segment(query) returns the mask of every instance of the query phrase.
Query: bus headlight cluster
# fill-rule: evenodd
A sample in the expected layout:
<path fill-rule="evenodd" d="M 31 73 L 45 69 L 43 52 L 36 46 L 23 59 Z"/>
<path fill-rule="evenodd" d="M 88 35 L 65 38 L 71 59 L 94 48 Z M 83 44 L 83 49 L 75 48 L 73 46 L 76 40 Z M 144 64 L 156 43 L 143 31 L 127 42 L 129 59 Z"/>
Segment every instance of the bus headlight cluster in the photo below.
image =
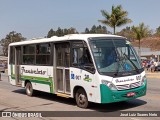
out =
<path fill-rule="evenodd" d="M 143 86 L 144 85 L 146 80 L 147 80 L 146 76 L 144 76 L 141 81 L 141 86 Z"/>
<path fill-rule="evenodd" d="M 116 86 L 111 82 L 106 80 L 102 80 L 102 84 L 106 85 L 108 87 L 112 90 L 117 90 Z"/>

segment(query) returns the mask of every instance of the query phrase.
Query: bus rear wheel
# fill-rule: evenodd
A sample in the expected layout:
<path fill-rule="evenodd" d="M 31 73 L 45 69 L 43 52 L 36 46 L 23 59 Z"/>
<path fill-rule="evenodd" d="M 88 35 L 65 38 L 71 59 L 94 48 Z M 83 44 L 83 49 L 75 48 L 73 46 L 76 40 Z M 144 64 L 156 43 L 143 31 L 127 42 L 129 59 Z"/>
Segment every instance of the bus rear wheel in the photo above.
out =
<path fill-rule="evenodd" d="M 32 85 L 30 82 L 27 82 L 26 87 L 26 94 L 29 96 L 33 96 L 33 92 L 34 92 Z"/>
<path fill-rule="evenodd" d="M 84 89 L 80 88 L 81 89 L 78 89 L 75 96 L 76 102 L 78 107 L 82 108 L 86 108 L 90 105 L 89 104 L 86 92 L 85 93 Z"/>

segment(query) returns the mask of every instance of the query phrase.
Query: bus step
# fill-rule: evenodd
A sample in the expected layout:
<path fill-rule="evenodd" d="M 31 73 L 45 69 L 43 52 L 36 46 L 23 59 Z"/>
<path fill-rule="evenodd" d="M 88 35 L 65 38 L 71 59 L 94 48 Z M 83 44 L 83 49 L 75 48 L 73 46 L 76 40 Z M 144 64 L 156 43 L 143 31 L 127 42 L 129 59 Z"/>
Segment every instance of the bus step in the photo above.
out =
<path fill-rule="evenodd" d="M 70 95 L 61 93 L 56 93 L 57 96 L 68 98 L 70 97 Z"/>

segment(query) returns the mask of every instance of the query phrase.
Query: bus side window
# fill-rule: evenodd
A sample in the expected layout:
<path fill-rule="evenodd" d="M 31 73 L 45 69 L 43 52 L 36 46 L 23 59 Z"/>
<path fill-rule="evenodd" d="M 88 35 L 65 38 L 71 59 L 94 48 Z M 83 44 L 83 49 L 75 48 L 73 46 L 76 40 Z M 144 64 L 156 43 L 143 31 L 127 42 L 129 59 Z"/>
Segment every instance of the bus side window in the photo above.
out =
<path fill-rule="evenodd" d="M 77 47 L 72 49 L 72 55 L 73 53 L 72 57 L 73 55 L 72 60 L 72 65 L 73 67 L 77 67 L 82 69 L 86 69 L 85 70 L 93 72 L 95 70 L 94 67 L 90 53 L 87 47 L 81 46 L 79 47 Z"/>
<path fill-rule="evenodd" d="M 10 49 L 10 56 L 9 63 L 11 64 L 15 64 L 15 47 L 11 46 Z"/>
<path fill-rule="evenodd" d="M 27 45 L 23 46 L 23 57 L 22 64 L 27 64 L 31 65 L 35 64 L 35 45 L 33 44 L 29 45 Z"/>
<path fill-rule="evenodd" d="M 73 65 L 77 66 L 81 64 L 81 60 L 83 53 L 83 48 L 74 48 L 73 51 Z"/>
<path fill-rule="evenodd" d="M 84 61 L 84 64 L 93 64 L 90 53 L 89 52 L 88 48 L 84 48 L 83 58 L 84 56 L 83 60 L 84 59 L 83 63 Z"/>
<path fill-rule="evenodd" d="M 51 53 L 50 48 L 50 43 L 40 43 L 42 44 L 37 44 L 36 47 L 36 65 L 50 65 L 51 63 L 51 56 L 50 51 Z"/>

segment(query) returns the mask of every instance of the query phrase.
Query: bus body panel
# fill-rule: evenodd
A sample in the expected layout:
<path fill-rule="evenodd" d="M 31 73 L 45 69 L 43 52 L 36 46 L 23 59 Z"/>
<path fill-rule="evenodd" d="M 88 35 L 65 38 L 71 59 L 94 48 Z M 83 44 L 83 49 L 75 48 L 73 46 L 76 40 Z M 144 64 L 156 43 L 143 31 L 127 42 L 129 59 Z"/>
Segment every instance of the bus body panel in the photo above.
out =
<path fill-rule="evenodd" d="M 15 65 L 12 64 L 8 66 L 8 72 L 9 80 L 10 84 L 15 85 L 16 85 L 15 76 L 15 68 L 14 70 Z"/>
<path fill-rule="evenodd" d="M 133 88 L 134 89 L 122 90 L 112 90 L 105 85 L 100 82 L 102 80 L 115 81 L 115 79 L 115 78 L 113 78 L 112 77 L 99 75 L 100 74 L 96 73 L 94 75 L 84 70 L 79 69 L 75 68 L 72 68 L 70 69 L 71 71 L 70 75 L 71 79 L 71 87 L 72 91 L 77 85 L 83 87 L 87 95 L 88 99 L 90 102 L 101 103 L 109 103 L 123 101 L 134 99 L 138 97 L 144 96 L 146 94 L 146 90 L 147 84 L 145 80 L 145 84 L 139 87 Z M 135 78 L 134 80 L 129 82 L 130 81 L 123 82 L 123 86 L 125 84 L 131 84 L 136 82 L 140 80 L 135 79 L 138 77 L 136 76 L 142 76 L 141 79 L 145 76 L 145 72 L 142 72 L 141 74 L 129 76 L 127 77 L 129 78 L 123 77 L 116 78 L 117 79 L 121 79 L 125 78 L 128 79 Z M 136 95 L 132 97 L 126 97 L 127 93 L 129 93 L 132 92 L 136 93 Z M 86 80 L 84 80 L 86 75 L 90 76 L 89 77 L 88 81 Z M 73 91 L 72 92 L 71 97 L 73 97 Z M 119 85 L 118 83 L 117 85 Z M 90 95 L 91 94 L 93 95 Z"/>
<path fill-rule="evenodd" d="M 69 94 L 64 92 L 63 94 L 67 94 L 68 96 L 73 98 L 75 94 L 74 93 L 74 88 L 78 86 L 83 88 L 85 91 L 87 95 L 88 99 L 88 101 L 98 103 L 109 103 L 123 101 L 134 99 L 138 97 L 145 96 L 146 92 L 147 83 L 145 79 L 144 85 L 139 86 L 139 87 L 123 89 L 127 84 L 127 87 L 132 87 L 129 85 L 133 84 L 135 85 L 139 83 L 140 84 L 142 80 L 145 76 L 145 72 L 139 73 L 135 75 L 130 75 L 123 77 L 115 77 L 117 78 L 105 75 L 100 75 L 96 67 L 97 67 L 92 53 L 89 45 L 88 38 L 91 37 L 107 37 L 111 38 L 114 37 L 121 38 L 125 39 L 123 37 L 111 35 L 67 35 L 69 36 L 59 37 L 45 38 L 41 40 L 26 41 L 22 42 L 12 43 L 9 46 L 9 57 L 10 55 L 10 47 L 13 46 L 21 46 L 25 45 L 32 44 L 44 43 L 49 42 L 55 45 L 54 41 L 55 42 L 63 42 L 75 40 L 82 40 L 86 42 L 93 61 L 93 64 L 95 68 L 95 72 L 86 70 L 80 66 L 74 67 L 72 65 L 67 68 L 69 70 L 70 88 L 70 92 Z M 33 87 L 33 89 L 46 92 L 53 93 L 57 94 L 58 92 L 56 87 L 57 83 L 55 82 L 56 76 L 56 58 L 53 58 L 53 63 L 55 64 L 46 66 L 28 65 L 19 65 L 20 67 L 20 79 L 22 83 L 21 87 L 25 87 L 25 81 L 27 80 L 31 82 Z M 12 64 L 8 61 L 9 65 L 8 66 L 8 70 L 9 82 L 13 85 L 18 85 L 16 84 L 15 75 L 15 69 L 16 65 Z M 113 83 L 117 88 L 121 88 L 124 90 L 112 90 L 104 83 L 105 81 Z M 125 96 L 129 93 L 135 93 L 135 95 L 130 97 Z M 53 51 L 51 52 L 55 54 L 54 52 Z M 62 75 L 65 76 L 65 73 Z M 56 57 L 55 55 L 52 56 Z"/>
<path fill-rule="evenodd" d="M 20 68 L 20 79 L 22 83 L 22 87 L 25 87 L 25 81 L 27 80 L 31 82 L 32 84 L 33 89 L 46 92 L 51 93 L 55 92 L 54 91 L 54 87 L 53 89 L 54 84 L 53 77 L 53 67 L 51 66 L 35 66 L 25 65 L 21 65 Z M 9 72 L 10 70 L 10 82 L 12 85 L 16 85 L 15 76 L 15 68 L 14 70 L 15 65 L 10 65 Z"/>
<path fill-rule="evenodd" d="M 108 103 L 117 102 L 130 100 L 146 95 L 146 90 L 147 84 L 145 81 L 145 85 L 144 85 L 140 87 L 128 90 L 118 91 L 113 91 L 108 88 L 108 87 L 103 84 L 100 85 L 101 93 L 101 103 Z M 127 97 L 128 92 L 129 93 L 134 93 L 136 94 L 132 97 Z"/>
<path fill-rule="evenodd" d="M 85 91 L 87 95 L 89 101 L 96 102 L 96 90 L 98 89 L 97 86 L 96 82 L 97 82 L 95 78 L 95 74 L 93 74 L 84 70 L 77 68 L 72 68 L 74 67 L 70 68 L 70 81 L 72 93 L 71 92 L 71 97 L 74 97 L 73 89 L 77 86 L 79 86 L 83 88 L 84 88 Z"/>
<path fill-rule="evenodd" d="M 133 99 L 146 95 L 147 83 L 146 79 L 144 82 L 144 85 L 135 87 L 136 88 L 132 88 L 121 90 L 112 90 L 107 86 L 101 83 L 100 86 L 101 99 L 101 103 L 109 103 L 116 102 L 125 101 Z M 113 85 L 117 85 L 116 87 L 120 85 L 122 85 L 123 88 L 123 85 L 127 85 L 131 86 L 133 83 L 137 83 L 137 81 L 139 82 L 141 81 L 144 76 L 145 78 L 145 71 L 140 74 L 130 76 L 126 77 L 124 77 L 114 78 L 112 79 L 114 80 L 108 79 L 108 81 L 113 81 L 111 82 L 115 84 Z M 121 79 L 121 81 L 125 79 L 124 78 L 127 80 L 128 79 L 134 79 L 130 81 L 127 81 L 123 81 L 123 84 L 117 84 L 116 81 L 118 78 L 119 82 Z M 129 93 L 135 93 L 135 95 L 130 97 L 127 97 L 128 92 Z M 103 76 L 101 79 L 102 80 L 103 80 L 108 78 Z M 142 77 L 139 77 L 140 76 Z"/>

